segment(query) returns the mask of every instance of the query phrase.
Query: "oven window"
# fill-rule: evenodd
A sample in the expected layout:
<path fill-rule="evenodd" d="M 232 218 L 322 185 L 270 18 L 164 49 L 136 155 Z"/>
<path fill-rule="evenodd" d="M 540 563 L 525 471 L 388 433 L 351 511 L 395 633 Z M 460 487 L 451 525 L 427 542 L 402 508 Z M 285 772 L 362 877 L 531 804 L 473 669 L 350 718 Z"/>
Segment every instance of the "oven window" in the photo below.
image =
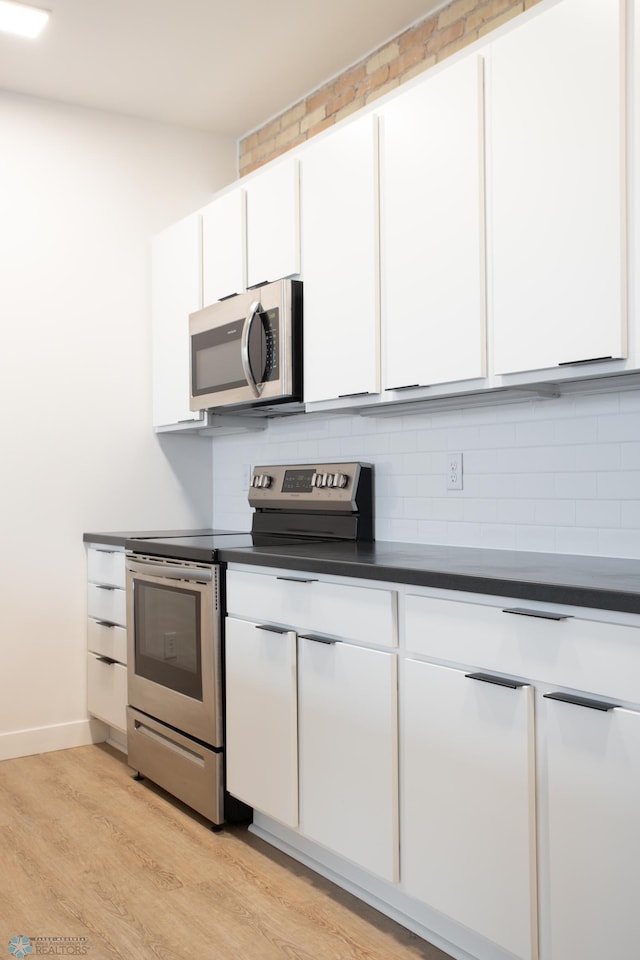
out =
<path fill-rule="evenodd" d="M 202 702 L 201 635 L 200 592 L 184 587 L 174 587 L 134 581 L 135 674 Z"/>

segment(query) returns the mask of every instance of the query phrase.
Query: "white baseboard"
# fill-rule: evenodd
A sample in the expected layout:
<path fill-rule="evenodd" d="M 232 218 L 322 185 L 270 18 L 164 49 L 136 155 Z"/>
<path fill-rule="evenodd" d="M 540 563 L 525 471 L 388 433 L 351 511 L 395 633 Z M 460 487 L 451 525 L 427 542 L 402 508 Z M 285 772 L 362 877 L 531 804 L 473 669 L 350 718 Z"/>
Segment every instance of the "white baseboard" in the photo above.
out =
<path fill-rule="evenodd" d="M 45 753 L 103 741 L 106 739 L 109 728 L 99 721 L 91 719 L 84 720 L 0 734 L 0 761 L 41 753 Z"/>

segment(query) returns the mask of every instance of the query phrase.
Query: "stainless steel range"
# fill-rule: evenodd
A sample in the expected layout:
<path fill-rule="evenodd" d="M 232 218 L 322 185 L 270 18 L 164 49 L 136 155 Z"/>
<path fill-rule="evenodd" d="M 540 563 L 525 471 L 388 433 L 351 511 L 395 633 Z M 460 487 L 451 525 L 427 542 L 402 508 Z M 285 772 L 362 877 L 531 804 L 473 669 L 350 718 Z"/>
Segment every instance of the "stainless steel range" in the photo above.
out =
<path fill-rule="evenodd" d="M 219 559 L 220 550 L 327 540 L 373 540 L 373 472 L 370 464 L 346 463 L 264 466 L 254 467 L 248 499 L 254 510 L 250 534 L 215 529 L 206 534 L 127 541 L 128 737 L 128 760 L 140 778 L 147 777 L 219 826 L 225 821 L 224 692 L 224 654 L 223 631 L 224 566 Z"/>

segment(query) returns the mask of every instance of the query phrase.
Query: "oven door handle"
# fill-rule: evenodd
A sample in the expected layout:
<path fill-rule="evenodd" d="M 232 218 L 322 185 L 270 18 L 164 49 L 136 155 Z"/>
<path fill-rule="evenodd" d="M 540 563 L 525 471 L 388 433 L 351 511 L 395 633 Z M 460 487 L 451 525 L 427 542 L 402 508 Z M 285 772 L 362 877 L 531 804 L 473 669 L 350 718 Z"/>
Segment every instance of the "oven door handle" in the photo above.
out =
<path fill-rule="evenodd" d="M 161 579 L 200 581 L 212 581 L 213 577 L 212 570 L 207 568 L 200 568 L 178 567 L 168 564 L 151 564 L 137 561 L 128 565 L 128 569 L 134 576 L 140 574 L 150 576 L 154 578 Z"/>
<path fill-rule="evenodd" d="M 251 366 L 249 352 L 249 340 L 252 326 L 258 314 L 262 309 L 262 305 L 258 299 L 252 303 L 248 314 L 244 323 L 241 342 L 241 361 L 244 374 L 249 385 L 255 397 L 259 397 L 262 391 L 263 385 L 256 382 Z"/>

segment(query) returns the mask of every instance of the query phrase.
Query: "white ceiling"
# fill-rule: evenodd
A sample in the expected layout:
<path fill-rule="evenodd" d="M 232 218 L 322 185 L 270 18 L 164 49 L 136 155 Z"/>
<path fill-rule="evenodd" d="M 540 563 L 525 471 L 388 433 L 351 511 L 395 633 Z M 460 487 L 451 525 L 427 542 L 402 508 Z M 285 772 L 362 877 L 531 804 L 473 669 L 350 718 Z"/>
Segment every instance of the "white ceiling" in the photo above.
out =
<path fill-rule="evenodd" d="M 442 0 L 32 0 L 36 4 L 51 10 L 53 16 L 36 41 L 0 34 L 0 89 L 207 130 L 237 138 L 262 124 L 442 4 Z"/>

